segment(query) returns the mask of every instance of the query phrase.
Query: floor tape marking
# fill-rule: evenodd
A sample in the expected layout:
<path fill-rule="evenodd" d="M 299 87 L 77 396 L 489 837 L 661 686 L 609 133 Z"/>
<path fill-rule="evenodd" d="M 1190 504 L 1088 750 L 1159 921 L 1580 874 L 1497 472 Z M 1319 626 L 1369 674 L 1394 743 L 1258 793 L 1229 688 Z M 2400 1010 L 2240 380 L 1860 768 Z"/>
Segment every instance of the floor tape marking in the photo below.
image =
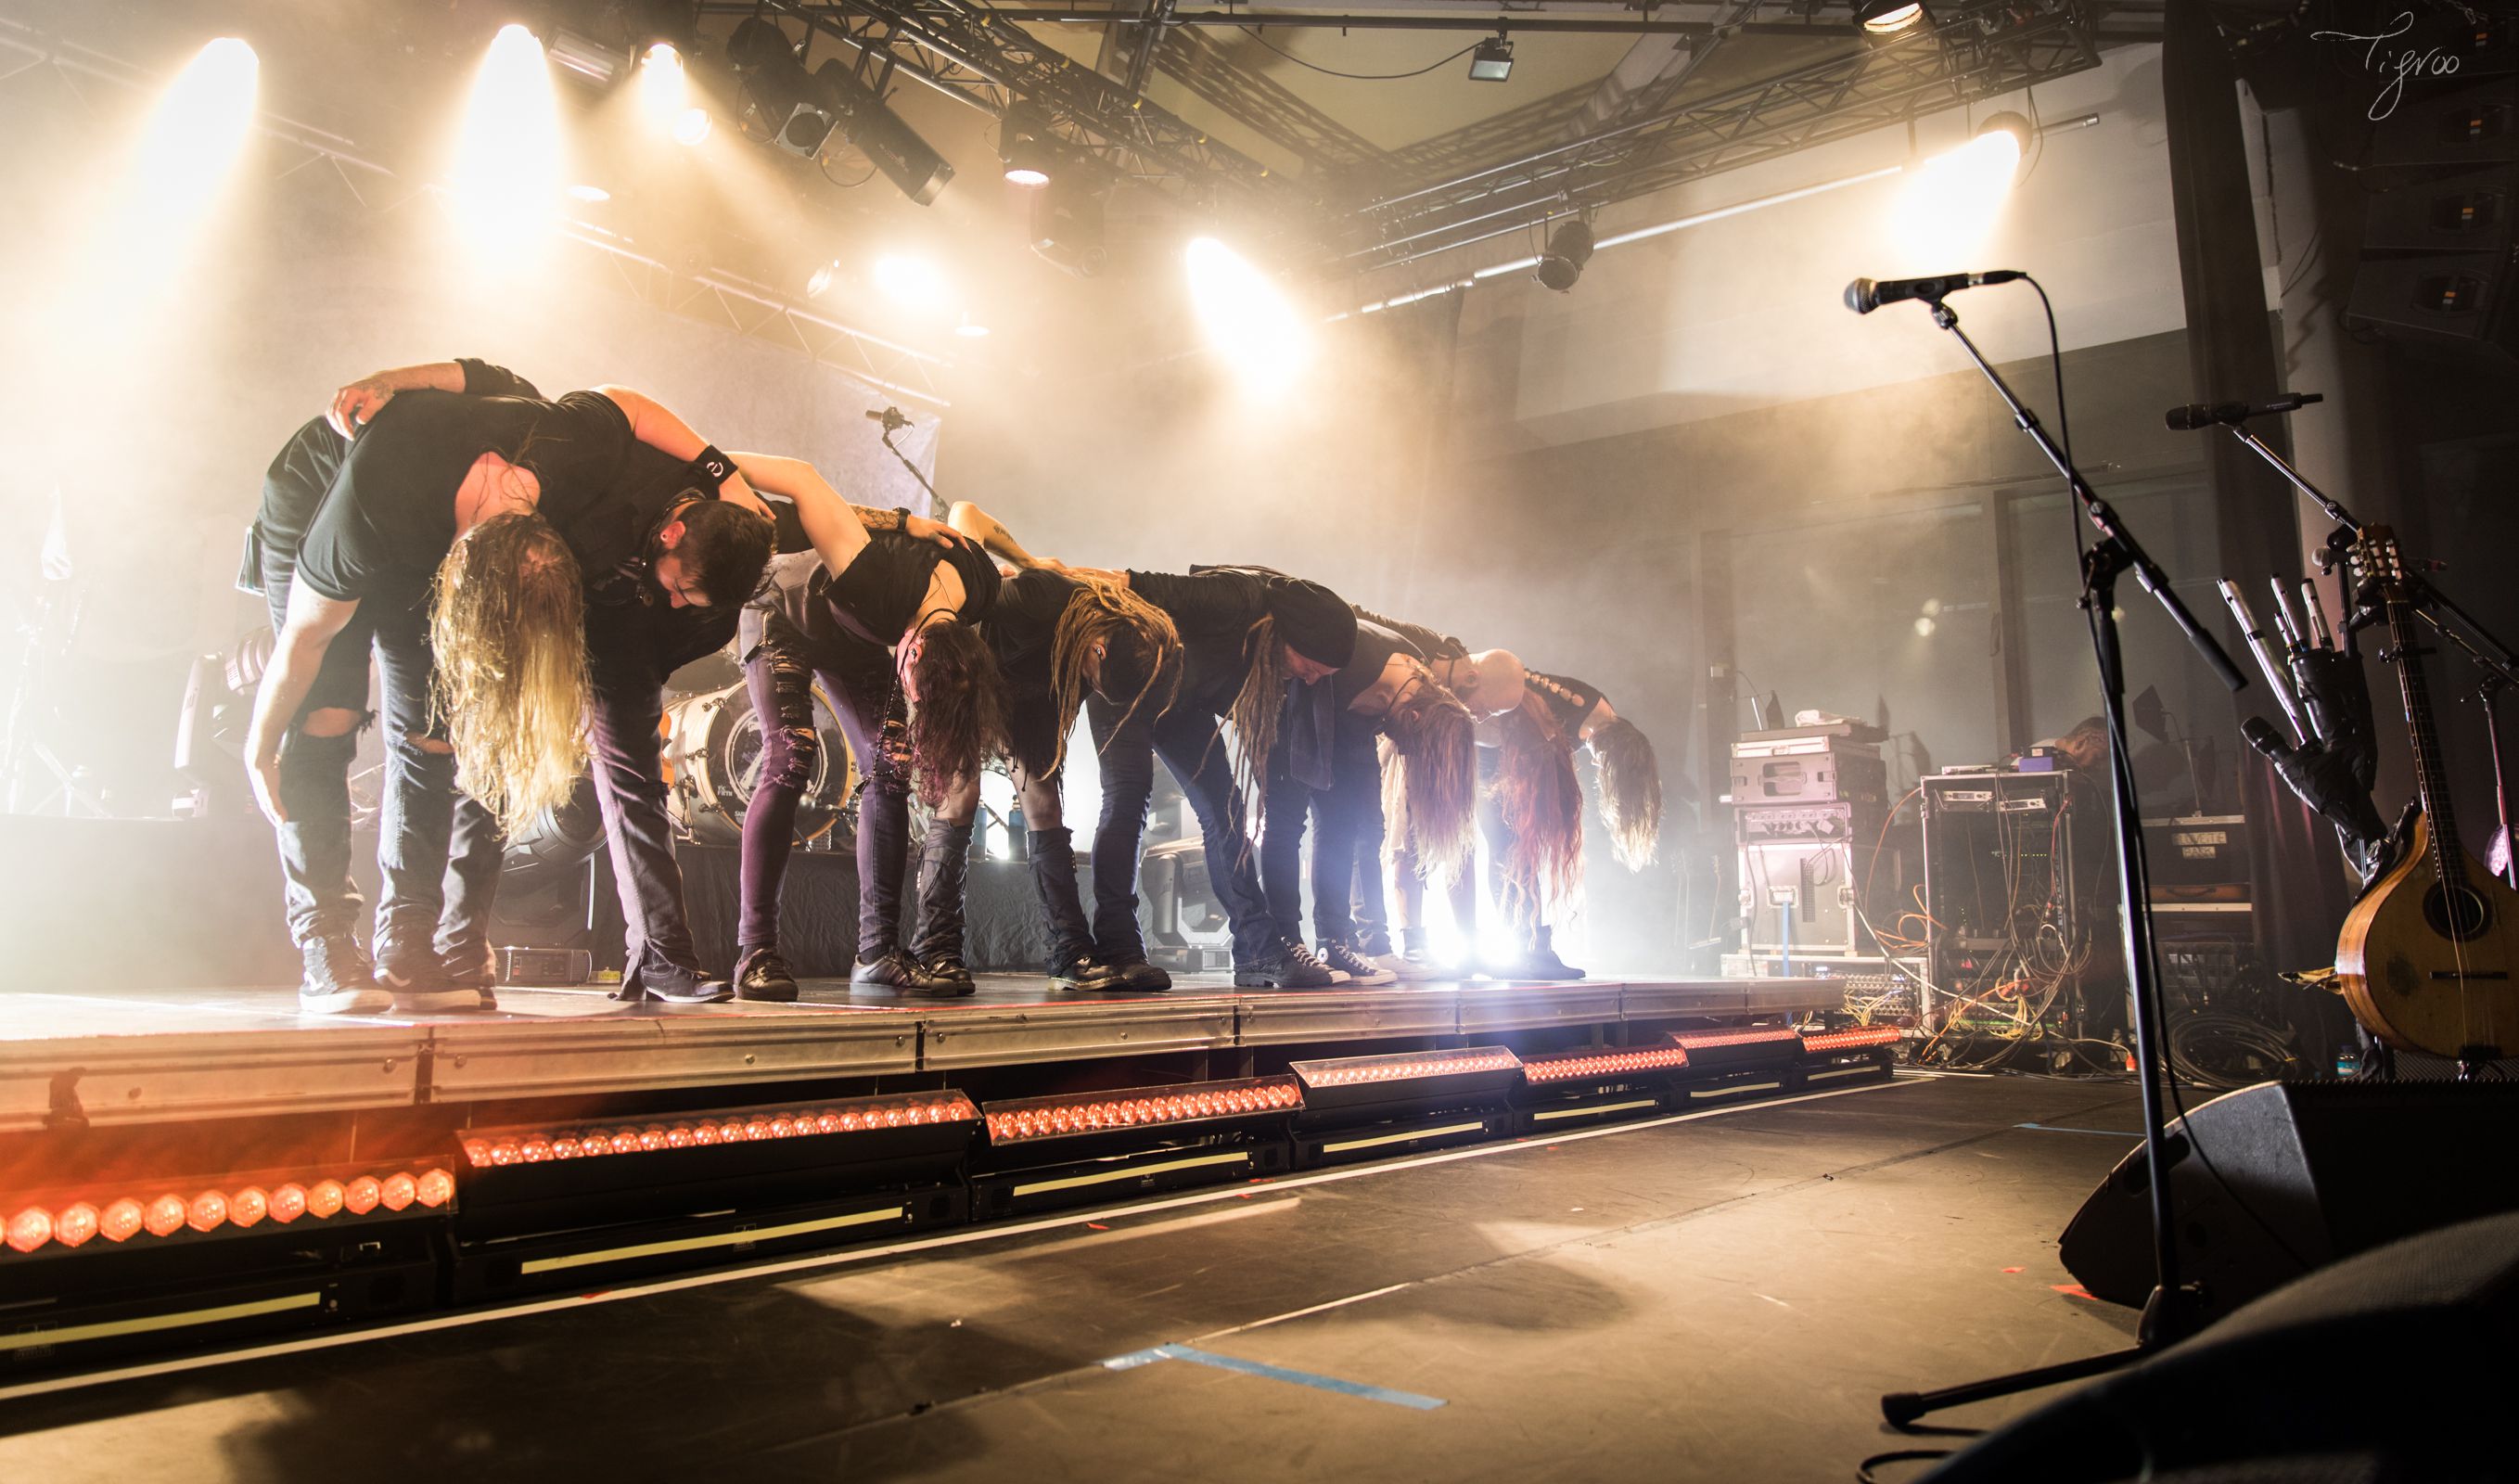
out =
<path fill-rule="evenodd" d="M 2014 1127 L 2027 1130 L 2088 1134 L 2140 1140 L 2143 1137 L 2140 1131 L 2107 1130 L 2051 1125 L 2032 1121 L 2017 1123 Z"/>
<path fill-rule="evenodd" d="M 1446 1406 L 1445 1400 L 1211 1352 L 1179 1344 L 1165 1344 L 1116 1357 L 1101 1363 L 1106 1370 L 1133 1369 L 1162 1360 L 1178 1360 L 1233 1373 L 1306 1386 L 1311 1388 L 1426 1412 Z"/>

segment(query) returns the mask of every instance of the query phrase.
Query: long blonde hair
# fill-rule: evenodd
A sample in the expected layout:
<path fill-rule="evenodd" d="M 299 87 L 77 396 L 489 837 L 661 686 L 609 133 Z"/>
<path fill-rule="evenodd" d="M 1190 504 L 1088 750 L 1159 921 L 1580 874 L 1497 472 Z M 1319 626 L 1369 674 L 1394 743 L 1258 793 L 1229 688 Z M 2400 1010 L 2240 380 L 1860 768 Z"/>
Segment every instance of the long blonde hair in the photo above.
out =
<path fill-rule="evenodd" d="M 1278 639 L 1273 616 L 1263 616 L 1253 625 L 1245 641 L 1250 658 L 1242 685 L 1230 704 L 1226 720 L 1234 734 L 1233 777 L 1245 803 L 1254 840 L 1260 835 L 1266 788 L 1268 764 L 1287 700 L 1292 674 Z"/>
<path fill-rule="evenodd" d="M 1436 685 L 1430 700 L 1407 719 L 1394 710 L 1386 722 L 1392 746 L 1382 754 L 1385 814 L 1395 823 L 1390 834 L 1407 842 L 1426 880 L 1447 882 L 1467 868 L 1475 854 L 1477 776 L 1475 723 L 1464 704 Z"/>
<path fill-rule="evenodd" d="M 512 833 L 569 800 L 588 758 L 585 724 L 590 689 L 580 570 L 562 538 L 537 514 L 520 512 L 494 516 L 460 538 L 437 569 L 430 610 L 430 637 L 434 655 L 432 712 L 448 729 L 458 765 L 458 784 Z"/>
<path fill-rule="evenodd" d="M 1048 774 L 1054 777 L 1062 766 L 1069 738 L 1089 688 L 1087 660 L 1096 643 L 1105 645 L 1103 676 L 1112 678 L 1114 666 L 1125 664 L 1144 667 L 1144 683 L 1129 700 L 1122 726 L 1151 701 L 1154 714 L 1160 716 L 1175 698 L 1182 676 L 1182 646 L 1171 616 L 1131 591 L 1102 579 L 1075 576 L 1076 587 L 1060 616 L 1052 640 L 1051 682 L 1057 743 Z"/>

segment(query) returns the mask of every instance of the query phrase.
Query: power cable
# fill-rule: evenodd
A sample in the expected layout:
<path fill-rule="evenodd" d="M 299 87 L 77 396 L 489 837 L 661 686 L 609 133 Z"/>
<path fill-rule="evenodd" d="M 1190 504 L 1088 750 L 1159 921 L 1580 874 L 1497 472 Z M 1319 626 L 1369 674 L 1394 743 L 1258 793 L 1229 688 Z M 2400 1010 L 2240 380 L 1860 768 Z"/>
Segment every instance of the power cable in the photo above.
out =
<path fill-rule="evenodd" d="M 1360 74 L 1342 71 L 1318 65 L 1276 46 L 1252 27 L 1238 26 L 1239 30 L 1280 57 L 1316 72 L 1348 80 L 1399 80 L 1424 75 L 1477 50 L 1484 41 L 1472 44 L 1415 70 L 1389 74 Z"/>

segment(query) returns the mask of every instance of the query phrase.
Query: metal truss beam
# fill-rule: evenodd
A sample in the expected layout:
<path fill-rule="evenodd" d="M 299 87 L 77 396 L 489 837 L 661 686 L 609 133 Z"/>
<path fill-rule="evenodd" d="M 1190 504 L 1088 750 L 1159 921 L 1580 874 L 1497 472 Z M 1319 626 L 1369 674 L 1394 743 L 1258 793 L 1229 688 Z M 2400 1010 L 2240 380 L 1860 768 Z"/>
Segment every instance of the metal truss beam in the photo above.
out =
<path fill-rule="evenodd" d="M 1235 65 L 1222 46 L 1197 28 L 1166 28 L 1154 57 L 1154 66 L 1196 96 L 1243 125 L 1302 158 L 1309 172 L 1347 173 L 1383 164 L 1386 153 L 1275 80 Z"/>
<path fill-rule="evenodd" d="M 995 116 L 1019 98 L 1042 109 L 1052 130 L 1074 149 L 1103 162 L 1114 174 L 1162 188 L 1204 208 L 1262 208 L 1283 214 L 1288 224 L 1318 238 L 1329 220 L 1301 183 L 1211 139 L 1206 132 L 1128 93 L 1125 84 L 1081 65 L 982 5 L 953 0 L 770 0 L 771 11 L 805 21 L 819 32 L 846 40 L 869 59 Z M 709 4 L 703 12 L 752 14 L 755 5 Z"/>
<path fill-rule="evenodd" d="M 1370 204 L 1357 214 L 1341 264 L 1356 272 L 1394 266 L 1812 147 L 1908 122 L 1922 115 L 2096 67 L 2099 55 L 2076 0 L 2045 0 L 2036 13 L 1988 31 L 1971 18 L 1884 45 L 1857 46 L 1844 55 L 1714 96 L 1675 102 L 1654 116 Z"/>

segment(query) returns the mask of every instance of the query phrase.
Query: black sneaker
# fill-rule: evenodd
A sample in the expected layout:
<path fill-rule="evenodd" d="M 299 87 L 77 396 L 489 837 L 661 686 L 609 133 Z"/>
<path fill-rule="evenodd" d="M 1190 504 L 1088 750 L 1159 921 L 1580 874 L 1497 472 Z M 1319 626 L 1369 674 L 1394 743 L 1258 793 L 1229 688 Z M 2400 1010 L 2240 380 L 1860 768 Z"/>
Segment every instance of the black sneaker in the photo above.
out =
<path fill-rule="evenodd" d="M 1392 982 L 1397 976 L 1359 953 L 1354 946 L 1344 940 L 1327 940 L 1322 945 L 1317 957 L 1332 971 L 1346 974 L 1349 982 L 1364 986 L 1376 986 Z"/>
<path fill-rule="evenodd" d="M 1526 951 L 1515 972 L 1515 978 L 1554 981 L 1579 981 L 1585 978 L 1584 971 L 1567 964 L 1558 956 L 1551 945 L 1535 945 Z"/>
<path fill-rule="evenodd" d="M 1318 988 L 1330 986 L 1339 982 L 1331 971 L 1302 942 L 1280 938 L 1274 954 L 1256 963 L 1236 966 L 1234 982 L 1237 987 Z"/>
<path fill-rule="evenodd" d="M 734 994 L 739 1000 L 783 1003 L 798 999 L 798 984 L 775 948 L 760 947 L 743 956 L 737 963 L 733 981 Z"/>
<path fill-rule="evenodd" d="M 394 1009 L 402 1014 L 439 1014 L 482 1009 L 480 989 L 458 983 L 443 971 L 433 956 L 410 965 L 408 975 L 379 964 L 376 975 L 376 982 L 391 993 Z"/>
<path fill-rule="evenodd" d="M 976 990 L 975 977 L 957 952 L 940 952 L 926 955 L 913 955 L 915 959 L 930 975 L 943 982 L 958 986 L 947 991 L 955 994 L 970 994 Z"/>
<path fill-rule="evenodd" d="M 1052 985 L 1058 988 L 1093 992 L 1102 992 L 1125 988 L 1120 970 L 1088 952 L 1080 954 L 1057 966 L 1049 976 Z"/>
<path fill-rule="evenodd" d="M 1134 959 L 1104 959 L 1118 977 L 1118 982 L 1112 986 L 1115 990 L 1133 992 L 1165 992 L 1172 987 L 1172 980 L 1169 973 L 1139 957 Z"/>
<path fill-rule="evenodd" d="M 496 992 L 497 977 L 495 952 L 484 944 L 476 954 L 440 952 L 438 956 L 442 980 L 454 986 L 474 991 L 478 1003 L 470 1008 L 494 1012 L 498 1007 Z"/>
<path fill-rule="evenodd" d="M 312 939 L 301 945 L 304 970 L 299 992 L 300 1013 L 332 1015 L 384 1013 L 394 1009 L 394 995 L 376 984 L 368 958 L 354 938 L 344 935 Z"/>
<path fill-rule="evenodd" d="M 613 997 L 631 1005 L 651 999 L 664 1004 L 690 1005 L 719 1003 L 731 999 L 736 991 L 730 982 L 705 979 L 699 970 L 675 963 L 643 965 L 635 972 L 635 978 L 627 980 Z"/>
<path fill-rule="evenodd" d="M 855 966 L 850 978 L 853 984 L 890 987 L 906 994 L 950 997 L 972 994 L 976 986 L 966 973 L 958 979 L 941 975 L 904 950 L 896 948 L 871 961 L 861 959 Z"/>

